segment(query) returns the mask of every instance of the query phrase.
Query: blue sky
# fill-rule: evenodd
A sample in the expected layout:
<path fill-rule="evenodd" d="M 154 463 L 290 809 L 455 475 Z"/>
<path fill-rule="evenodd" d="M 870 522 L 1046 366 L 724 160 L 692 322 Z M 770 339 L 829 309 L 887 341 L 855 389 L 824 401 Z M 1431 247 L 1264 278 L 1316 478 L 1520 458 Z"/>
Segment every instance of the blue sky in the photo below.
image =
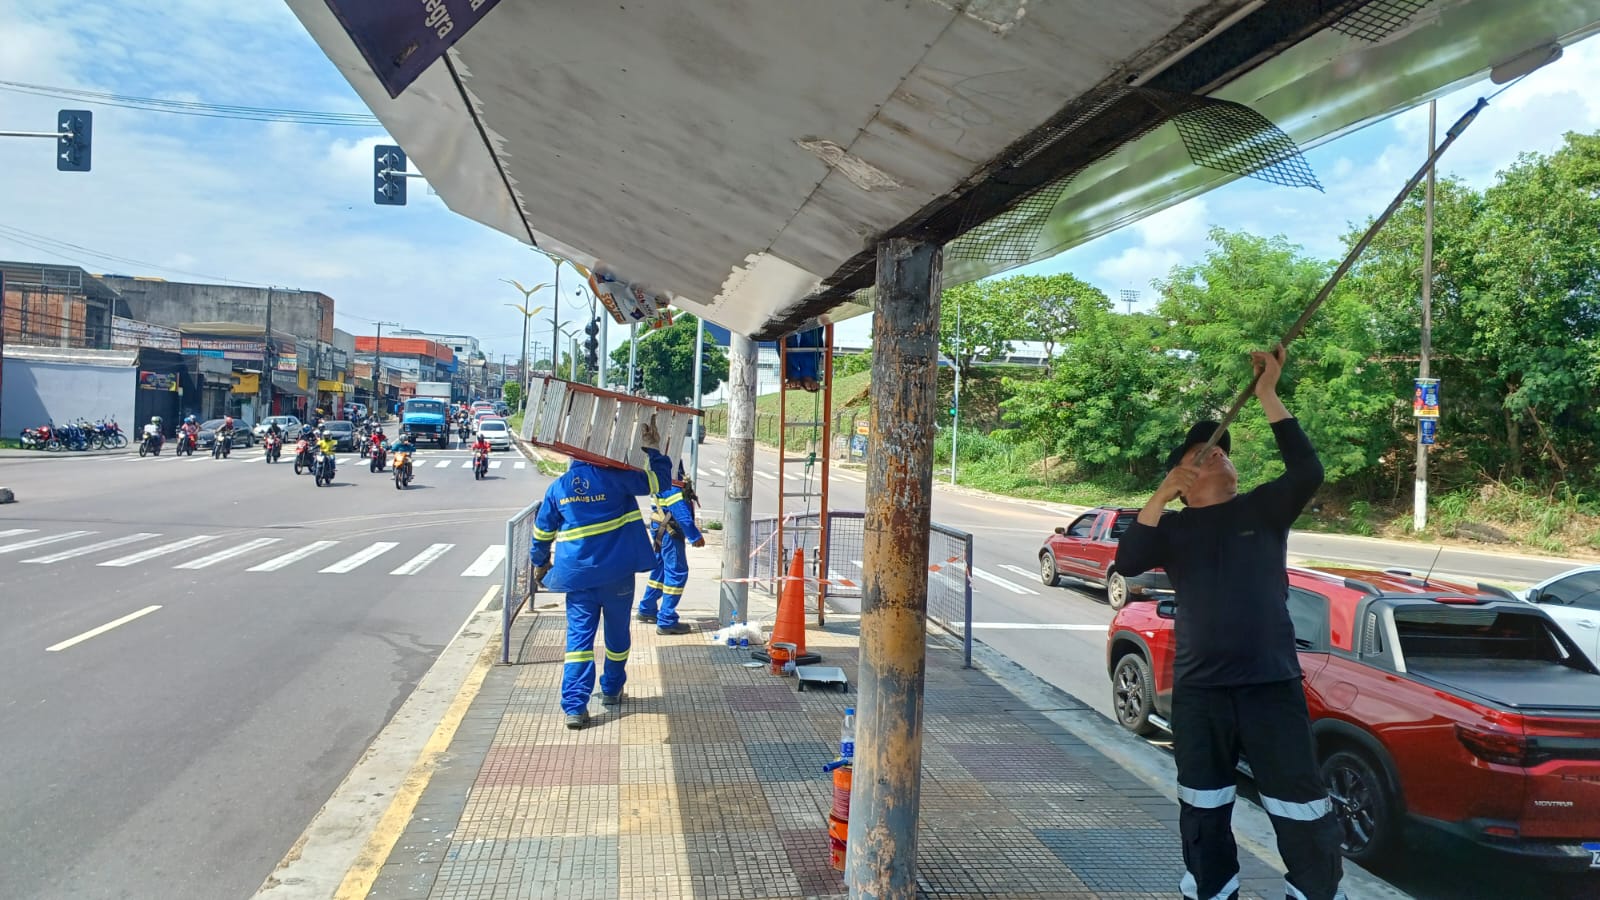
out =
<path fill-rule="evenodd" d="M 494 353 L 516 353 L 522 316 L 502 304 L 522 298 L 499 278 L 515 278 L 528 285 L 552 280 L 550 263 L 515 240 L 458 217 L 414 182 L 408 207 L 376 207 L 370 200 L 371 145 L 387 140 L 378 129 L 319 127 L 187 117 L 95 106 L 94 171 L 86 175 L 55 172 L 51 147 L 44 141 L 0 138 L 0 224 L 83 247 L 43 249 L 0 236 L 0 258 L 77 263 L 92 271 L 203 281 L 218 279 L 319 290 L 335 298 L 339 328 L 371 334 L 373 320 L 399 321 L 405 328 L 476 333 Z M 343 112 L 367 110 L 280 0 L 155 0 L 79 3 L 0 3 L 0 80 L 205 102 Z M 1425 155 L 1425 106 L 1310 151 L 1309 159 L 1327 189 L 1325 195 L 1242 180 L 1032 267 L 1028 271 L 1071 271 L 1116 297 L 1121 289 L 1141 290 L 1143 307 L 1155 299 L 1149 282 L 1204 252 L 1206 231 L 1213 225 L 1284 235 L 1323 256 L 1338 253 L 1340 234 L 1380 210 Z M 1441 168 L 1483 185 L 1522 151 L 1550 151 L 1565 131 L 1600 129 L 1600 96 L 1582 89 L 1600 80 L 1600 50 L 1585 43 L 1493 104 L 1446 158 Z M 0 129 L 46 130 L 58 108 L 76 103 L 0 91 Z M 1474 85 L 1440 100 L 1441 132 L 1484 90 Z M 840 342 L 865 343 L 871 327 L 865 317 L 840 326 Z M 563 272 L 563 320 L 572 320 L 575 302 L 570 270 Z M 548 308 L 534 334 L 549 340 Z"/>

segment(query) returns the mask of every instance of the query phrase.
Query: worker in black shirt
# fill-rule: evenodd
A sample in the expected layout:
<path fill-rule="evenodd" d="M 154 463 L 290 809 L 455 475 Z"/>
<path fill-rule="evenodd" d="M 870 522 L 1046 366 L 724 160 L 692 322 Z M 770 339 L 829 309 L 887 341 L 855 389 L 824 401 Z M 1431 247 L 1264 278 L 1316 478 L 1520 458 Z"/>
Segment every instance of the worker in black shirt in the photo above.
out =
<path fill-rule="evenodd" d="M 1287 872 L 1285 895 L 1290 900 L 1335 900 L 1342 897 L 1341 829 L 1318 771 L 1287 598 L 1286 550 L 1289 528 L 1323 480 L 1323 469 L 1307 437 L 1276 394 L 1285 351 L 1251 353 L 1258 379 L 1254 393 L 1272 428 L 1286 472 L 1240 496 L 1226 431 L 1212 451 L 1200 458 L 1218 423 L 1198 422 L 1167 459 L 1169 473 L 1119 542 L 1115 569 L 1130 577 L 1161 566 L 1172 581 L 1177 601 L 1172 722 L 1180 804 L 1180 828 L 1186 872 L 1180 890 L 1190 900 L 1237 898 L 1239 869 L 1231 819 L 1240 751 L 1248 759 L 1263 806 L 1271 817 Z M 1179 498 L 1187 508 L 1163 517 L 1165 506 Z"/>

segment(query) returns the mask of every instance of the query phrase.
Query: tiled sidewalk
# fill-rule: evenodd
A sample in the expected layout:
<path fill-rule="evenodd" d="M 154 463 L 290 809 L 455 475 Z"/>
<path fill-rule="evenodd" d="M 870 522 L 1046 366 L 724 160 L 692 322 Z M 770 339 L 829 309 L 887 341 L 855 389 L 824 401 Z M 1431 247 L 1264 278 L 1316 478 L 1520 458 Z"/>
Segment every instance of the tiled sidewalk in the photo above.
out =
<path fill-rule="evenodd" d="M 820 767 L 834 757 L 844 708 L 855 703 L 856 639 L 853 621 L 807 632 L 809 647 L 852 675 L 852 692 L 795 690 L 795 683 L 743 665 L 748 657 L 709 642 L 703 633 L 667 638 L 636 622 L 624 704 L 612 711 L 592 703 L 593 723 L 582 731 L 568 731 L 558 706 L 565 619 L 559 606 L 520 617 L 512 643 L 523 664 L 493 669 L 369 897 L 456 900 L 499 898 L 786 898 L 846 896 L 841 874 L 831 871 L 825 817 L 831 806 L 831 780 Z M 931 637 L 927 668 L 919 865 L 920 892 L 927 897 L 1175 898 L 1181 873 L 1175 804 L 1030 708 L 980 670 L 964 670 L 954 645 Z M 1243 897 L 1282 897 L 1282 877 L 1241 851 Z M 689 596 L 715 597 L 705 559 Z"/>

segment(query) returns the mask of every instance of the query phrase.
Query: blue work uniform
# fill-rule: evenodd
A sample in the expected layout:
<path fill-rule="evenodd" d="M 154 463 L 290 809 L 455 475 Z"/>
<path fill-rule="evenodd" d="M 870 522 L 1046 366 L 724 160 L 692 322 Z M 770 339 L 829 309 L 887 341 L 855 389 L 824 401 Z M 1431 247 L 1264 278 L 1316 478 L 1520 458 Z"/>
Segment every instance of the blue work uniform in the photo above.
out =
<path fill-rule="evenodd" d="M 688 577 L 686 544 L 699 542 L 702 536 L 695 524 L 692 506 L 680 488 L 673 486 L 657 496 L 650 527 L 652 539 L 659 548 L 652 571 L 638 609 L 640 616 L 654 616 L 659 628 L 670 628 L 678 623 L 677 609 Z"/>
<path fill-rule="evenodd" d="M 542 582 L 547 589 L 567 592 L 567 635 L 561 706 L 568 715 L 585 713 L 595 685 L 594 642 L 603 620 L 605 635 L 605 663 L 599 686 L 606 695 L 620 694 L 626 679 L 625 665 L 631 645 L 630 620 L 636 573 L 651 570 L 655 560 L 636 496 L 656 494 L 662 485 L 671 485 L 671 460 L 652 448 L 646 448 L 651 463 L 649 472 L 604 467 L 577 460 L 547 490 L 535 518 L 529 561 L 537 568 L 549 563 L 553 566 Z"/>

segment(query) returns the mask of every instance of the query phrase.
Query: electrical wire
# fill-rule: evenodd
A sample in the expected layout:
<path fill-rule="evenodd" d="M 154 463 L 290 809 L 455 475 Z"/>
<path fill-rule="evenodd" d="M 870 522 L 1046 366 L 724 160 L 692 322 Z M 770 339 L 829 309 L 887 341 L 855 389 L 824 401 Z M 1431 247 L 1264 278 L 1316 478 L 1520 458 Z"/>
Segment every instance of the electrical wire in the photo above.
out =
<path fill-rule="evenodd" d="M 86 265 L 83 257 L 165 271 L 214 282 L 264 288 L 273 286 L 265 284 L 189 271 L 134 258 L 107 253 L 77 244 L 52 238 L 12 226 L 0 225 L 0 238 L 24 246 L 61 257 L 80 265 Z"/>
<path fill-rule="evenodd" d="M 91 104 L 199 117 L 344 127 L 384 128 L 376 116 L 363 113 L 337 113 L 269 107 L 260 107 L 138 97 L 112 93 L 0 80 L 0 90 L 24 94 L 84 102 Z"/>

